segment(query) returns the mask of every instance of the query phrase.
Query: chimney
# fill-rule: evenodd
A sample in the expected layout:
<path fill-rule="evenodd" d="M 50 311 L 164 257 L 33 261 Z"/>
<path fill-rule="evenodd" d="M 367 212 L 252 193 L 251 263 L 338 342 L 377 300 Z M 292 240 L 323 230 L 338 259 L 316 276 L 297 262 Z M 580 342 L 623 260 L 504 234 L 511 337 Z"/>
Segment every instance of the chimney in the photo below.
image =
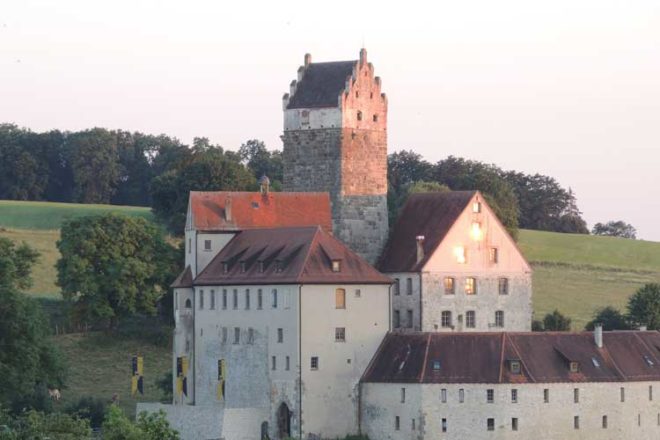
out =
<path fill-rule="evenodd" d="M 417 261 L 417 263 L 418 263 L 424 259 L 424 251 L 423 244 L 426 236 L 420 235 L 416 237 Z"/>
<path fill-rule="evenodd" d="M 225 206 L 224 210 L 225 214 L 225 219 L 228 223 L 233 221 L 232 212 L 232 201 L 230 197 L 227 197 L 225 202 Z"/>
<path fill-rule="evenodd" d="M 259 182 L 260 186 L 260 191 L 262 195 L 267 195 L 269 194 L 270 180 L 265 174 L 260 178 Z"/>
<path fill-rule="evenodd" d="M 367 52 L 365 48 L 362 48 L 360 51 L 359 61 L 361 66 L 367 63 Z"/>
<path fill-rule="evenodd" d="M 305 67 L 309 66 L 312 62 L 312 57 L 310 53 L 306 53 L 304 57 L 304 65 Z"/>
<path fill-rule="evenodd" d="M 596 324 L 594 330 L 594 339 L 595 343 L 598 348 L 602 348 L 603 346 L 603 331 L 602 324 Z"/>

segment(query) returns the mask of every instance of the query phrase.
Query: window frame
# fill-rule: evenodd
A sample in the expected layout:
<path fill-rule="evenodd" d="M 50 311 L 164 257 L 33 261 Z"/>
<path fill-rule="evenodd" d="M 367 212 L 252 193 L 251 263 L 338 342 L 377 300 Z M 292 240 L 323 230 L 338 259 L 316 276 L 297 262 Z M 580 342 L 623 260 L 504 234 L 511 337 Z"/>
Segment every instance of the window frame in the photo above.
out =
<path fill-rule="evenodd" d="M 467 277 L 465 278 L 465 282 L 464 289 L 465 295 L 472 296 L 477 295 L 478 292 L 477 287 L 477 278 L 475 277 Z"/>
<path fill-rule="evenodd" d="M 444 295 L 455 295 L 456 293 L 456 278 L 454 277 L 444 277 L 443 283 L 444 289 Z"/>

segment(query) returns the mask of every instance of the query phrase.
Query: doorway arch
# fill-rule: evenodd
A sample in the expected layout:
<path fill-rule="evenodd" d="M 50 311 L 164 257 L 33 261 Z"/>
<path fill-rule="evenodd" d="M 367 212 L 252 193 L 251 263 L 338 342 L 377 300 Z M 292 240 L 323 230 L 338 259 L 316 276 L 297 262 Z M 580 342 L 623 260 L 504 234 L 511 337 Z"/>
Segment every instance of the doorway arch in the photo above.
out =
<path fill-rule="evenodd" d="M 261 429 L 260 440 L 270 440 L 270 438 L 268 432 L 268 423 L 267 421 L 263 421 L 261 425 Z"/>
<path fill-rule="evenodd" d="M 277 414 L 278 432 L 278 438 L 283 439 L 291 436 L 291 412 L 287 404 L 283 402 L 279 407 Z"/>

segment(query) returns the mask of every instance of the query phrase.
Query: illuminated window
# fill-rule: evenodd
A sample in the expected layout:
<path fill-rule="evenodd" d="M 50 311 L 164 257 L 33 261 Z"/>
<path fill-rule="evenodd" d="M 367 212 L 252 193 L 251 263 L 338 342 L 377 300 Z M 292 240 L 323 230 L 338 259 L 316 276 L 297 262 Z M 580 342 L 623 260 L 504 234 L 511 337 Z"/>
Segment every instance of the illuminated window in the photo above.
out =
<path fill-rule="evenodd" d="M 458 263 L 460 264 L 464 264 L 467 262 L 466 251 L 464 247 L 460 246 L 454 248 L 454 254 Z"/>
<path fill-rule="evenodd" d="M 446 295 L 451 295 L 455 294 L 455 279 L 452 277 L 445 277 L 444 280 L 444 290 Z"/>
<path fill-rule="evenodd" d="M 346 307 L 346 294 L 345 289 L 338 288 L 337 290 L 336 288 L 336 309 L 345 309 Z"/>
<path fill-rule="evenodd" d="M 489 262 L 493 264 L 497 264 L 499 261 L 499 257 L 498 248 L 494 247 L 491 247 L 489 250 Z"/>
<path fill-rule="evenodd" d="M 479 202 L 474 202 L 472 208 L 473 213 L 480 213 L 481 211 L 481 203 Z"/>
<path fill-rule="evenodd" d="M 481 223 L 477 222 L 473 222 L 471 226 L 471 230 L 470 234 L 472 239 L 478 241 L 480 241 L 483 237 L 483 235 L 481 227 Z"/>
<path fill-rule="evenodd" d="M 333 260 L 332 263 L 332 271 L 335 272 L 340 272 L 341 268 L 341 262 L 338 260 Z"/>
<path fill-rule="evenodd" d="M 467 277 L 465 283 L 465 293 L 468 295 L 475 295 L 477 292 L 477 287 L 476 278 L 471 277 Z"/>

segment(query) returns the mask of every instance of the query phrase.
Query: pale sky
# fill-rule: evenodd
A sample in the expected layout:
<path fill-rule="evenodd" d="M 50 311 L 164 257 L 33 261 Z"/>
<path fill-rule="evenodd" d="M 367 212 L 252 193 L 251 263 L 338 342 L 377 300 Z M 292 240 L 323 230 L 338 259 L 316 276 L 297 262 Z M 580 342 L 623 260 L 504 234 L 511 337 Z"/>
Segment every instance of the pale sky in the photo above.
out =
<path fill-rule="evenodd" d="M 641 238 L 660 241 L 660 0 L 510 0 L 407 2 L 330 1 L 182 1 L 2 0 L 0 7 L 0 120 L 40 131 L 52 129 L 76 130 L 98 126 L 174 136 L 189 144 L 194 136 L 203 136 L 232 150 L 251 137 L 264 140 L 269 148 L 281 148 L 282 115 L 281 98 L 308 51 L 315 61 L 355 59 L 364 44 L 389 97 L 389 152 L 411 148 L 432 162 L 453 155 L 494 163 L 504 168 L 550 175 L 574 190 L 588 223 L 622 219 L 636 226 Z"/>

